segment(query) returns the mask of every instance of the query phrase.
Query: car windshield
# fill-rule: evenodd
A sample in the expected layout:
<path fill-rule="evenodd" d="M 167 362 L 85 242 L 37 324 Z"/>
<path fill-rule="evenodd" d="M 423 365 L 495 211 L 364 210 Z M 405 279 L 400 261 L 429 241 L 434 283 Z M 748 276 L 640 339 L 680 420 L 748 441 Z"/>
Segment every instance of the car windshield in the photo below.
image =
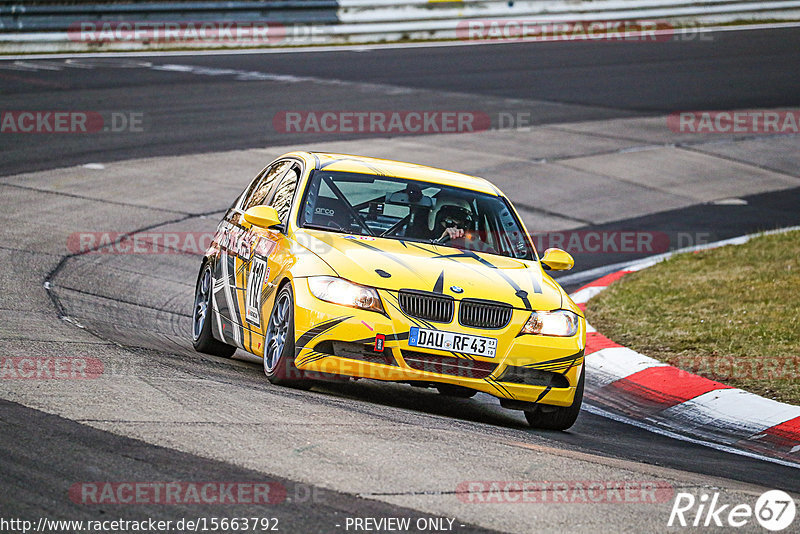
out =
<path fill-rule="evenodd" d="M 459 188 L 407 179 L 373 175 L 332 171 L 315 171 L 309 181 L 300 215 L 300 227 L 351 234 L 430 243 L 521 259 L 534 259 L 533 249 L 519 222 L 504 198 Z"/>

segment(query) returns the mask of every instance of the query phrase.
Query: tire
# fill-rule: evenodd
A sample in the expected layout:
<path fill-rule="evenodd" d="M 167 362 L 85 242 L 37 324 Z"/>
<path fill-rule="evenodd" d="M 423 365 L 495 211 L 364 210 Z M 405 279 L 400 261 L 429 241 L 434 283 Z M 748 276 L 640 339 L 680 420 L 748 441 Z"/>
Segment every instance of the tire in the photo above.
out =
<path fill-rule="evenodd" d="M 566 430 L 572 426 L 576 421 L 580 411 L 584 391 L 585 371 L 585 367 L 581 372 L 572 405 L 564 407 L 558 407 L 542 405 L 537 405 L 535 410 L 525 411 L 525 415 L 528 422 L 531 427 L 541 429 L 562 430 Z"/>
<path fill-rule="evenodd" d="M 213 280 L 211 262 L 205 262 L 201 268 L 196 285 L 192 318 L 193 324 L 193 345 L 196 351 L 221 357 L 230 358 L 237 351 L 235 347 L 219 341 L 214 338 L 212 333 L 211 302 L 211 296 L 213 289 Z"/>
<path fill-rule="evenodd" d="M 439 393 L 445 396 L 460 398 L 472 398 L 478 391 L 461 386 L 450 384 L 446 384 L 442 383 L 435 386 Z"/>
<path fill-rule="evenodd" d="M 310 380 L 294 364 L 295 341 L 294 336 L 294 309 L 292 286 L 288 284 L 281 289 L 276 297 L 265 334 L 263 359 L 264 363 L 264 371 L 268 379 L 272 384 L 302 389 L 308 389 L 312 386 Z"/>

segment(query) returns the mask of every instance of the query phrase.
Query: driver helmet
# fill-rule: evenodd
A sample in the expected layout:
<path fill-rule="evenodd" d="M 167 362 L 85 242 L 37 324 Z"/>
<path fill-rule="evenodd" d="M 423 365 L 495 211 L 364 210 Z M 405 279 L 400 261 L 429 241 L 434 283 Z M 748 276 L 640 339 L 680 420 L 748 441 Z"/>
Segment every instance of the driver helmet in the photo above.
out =
<path fill-rule="evenodd" d="M 474 229 L 474 216 L 470 204 L 463 198 L 447 194 L 441 193 L 436 196 L 436 203 L 434 209 L 430 211 L 428 224 L 430 232 L 441 232 L 444 228 L 456 226 L 467 230 Z"/>

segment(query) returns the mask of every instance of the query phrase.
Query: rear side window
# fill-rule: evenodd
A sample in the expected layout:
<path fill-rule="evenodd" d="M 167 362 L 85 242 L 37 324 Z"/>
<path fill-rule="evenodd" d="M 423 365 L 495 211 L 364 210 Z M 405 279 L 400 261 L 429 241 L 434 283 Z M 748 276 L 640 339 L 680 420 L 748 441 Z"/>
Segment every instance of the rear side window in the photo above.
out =
<path fill-rule="evenodd" d="M 275 208 L 282 222 L 287 224 L 287 218 L 290 211 L 299 178 L 299 170 L 295 167 L 290 170 L 283 178 L 275 189 L 273 197 L 269 205 Z"/>
<path fill-rule="evenodd" d="M 254 206 L 264 204 L 273 188 L 278 181 L 292 165 L 293 161 L 284 160 L 275 163 L 271 166 L 258 178 L 252 183 L 246 195 L 241 209 L 244 211 Z"/>

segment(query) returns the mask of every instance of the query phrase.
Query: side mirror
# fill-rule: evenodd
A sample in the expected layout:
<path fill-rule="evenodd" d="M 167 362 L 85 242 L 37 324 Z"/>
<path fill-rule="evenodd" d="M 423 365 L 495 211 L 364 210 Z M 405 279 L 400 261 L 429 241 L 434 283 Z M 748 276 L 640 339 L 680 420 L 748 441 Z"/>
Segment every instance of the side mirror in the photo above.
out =
<path fill-rule="evenodd" d="M 574 265 L 574 258 L 567 252 L 557 248 L 548 248 L 545 252 L 540 261 L 547 269 L 558 270 L 570 270 Z"/>
<path fill-rule="evenodd" d="M 244 212 L 244 220 L 255 226 L 263 228 L 268 228 L 280 224 L 280 219 L 275 207 L 260 205 L 258 206 L 253 206 Z"/>

